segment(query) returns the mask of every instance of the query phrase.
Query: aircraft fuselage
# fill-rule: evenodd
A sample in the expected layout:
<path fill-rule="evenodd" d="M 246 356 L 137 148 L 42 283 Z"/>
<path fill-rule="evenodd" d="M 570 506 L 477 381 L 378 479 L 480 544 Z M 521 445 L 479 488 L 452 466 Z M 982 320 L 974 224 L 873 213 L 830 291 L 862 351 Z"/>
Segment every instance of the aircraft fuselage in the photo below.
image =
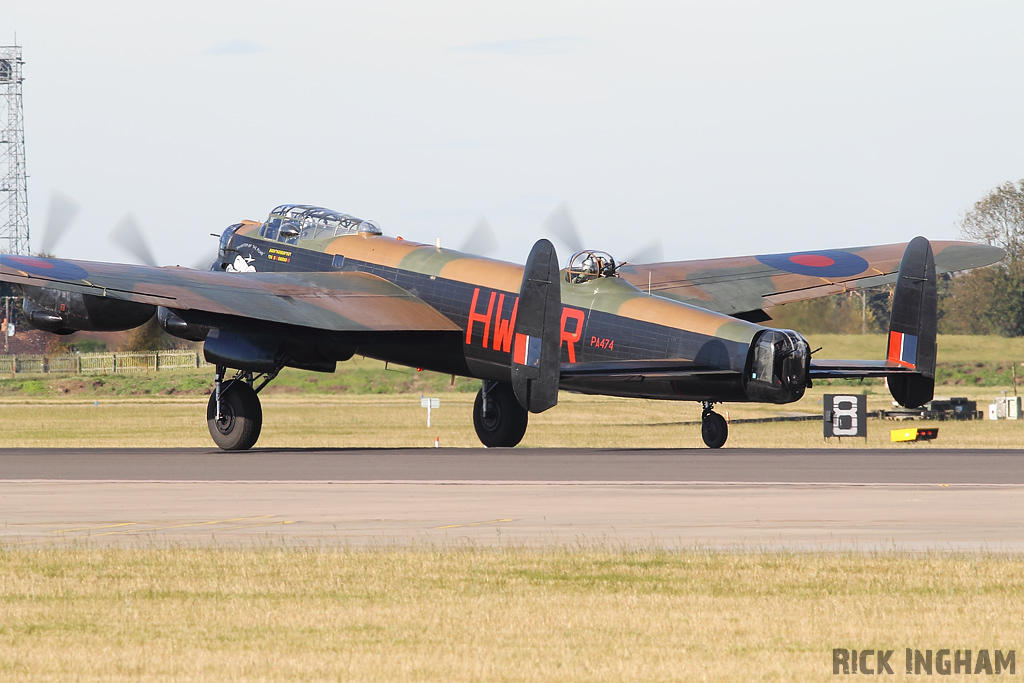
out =
<path fill-rule="evenodd" d="M 381 235 L 348 235 L 322 240 L 283 242 L 260 238 L 260 223 L 244 223 L 222 241 L 222 262 L 228 269 L 260 272 L 315 271 L 361 271 L 384 278 L 415 295 L 457 324 L 463 331 L 461 339 L 417 344 L 377 341 L 357 347 L 355 353 L 412 367 L 508 383 L 514 329 L 523 266 Z M 698 379 L 563 379 L 560 388 L 581 393 L 676 400 L 793 402 L 803 395 L 804 385 L 750 392 L 746 382 L 752 360 L 752 344 L 767 328 L 745 321 L 643 292 L 620 278 L 606 277 L 575 284 L 566 281 L 563 270 L 561 288 L 560 348 L 562 364 L 645 360 L 677 360 L 694 362 L 713 370 L 732 371 L 717 377 L 711 373 Z"/>

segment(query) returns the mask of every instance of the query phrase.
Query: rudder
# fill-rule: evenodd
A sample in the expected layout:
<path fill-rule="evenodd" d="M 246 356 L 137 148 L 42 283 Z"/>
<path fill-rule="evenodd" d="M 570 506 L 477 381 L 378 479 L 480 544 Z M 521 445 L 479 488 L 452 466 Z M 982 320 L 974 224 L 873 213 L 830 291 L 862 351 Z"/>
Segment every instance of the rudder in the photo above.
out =
<path fill-rule="evenodd" d="M 556 251 L 550 241 L 542 239 L 535 244 L 526 263 L 519 296 L 517 316 L 513 334 L 513 349 L 511 361 L 511 378 L 515 395 L 522 407 L 533 413 L 543 412 L 557 404 L 560 370 L 561 283 Z"/>
<path fill-rule="evenodd" d="M 890 392 L 895 400 L 905 407 L 917 408 L 933 398 L 936 361 L 937 307 L 937 289 L 934 258 L 928 239 L 918 236 L 909 243 L 900 264 L 890 319 L 886 359 L 911 369 L 915 372 L 888 376 L 887 381 Z"/>

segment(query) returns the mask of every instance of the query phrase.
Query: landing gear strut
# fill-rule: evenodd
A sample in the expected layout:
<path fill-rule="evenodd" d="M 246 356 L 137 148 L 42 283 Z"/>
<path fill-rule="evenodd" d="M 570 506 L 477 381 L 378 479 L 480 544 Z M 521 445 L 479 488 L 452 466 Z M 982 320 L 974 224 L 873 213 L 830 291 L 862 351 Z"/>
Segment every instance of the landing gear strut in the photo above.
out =
<path fill-rule="evenodd" d="M 703 404 L 702 423 L 702 427 L 701 431 L 703 440 L 709 448 L 719 448 L 723 446 L 727 440 L 728 436 L 728 425 L 725 419 L 720 415 L 713 411 L 713 402 L 705 401 Z"/>
<path fill-rule="evenodd" d="M 251 372 L 239 371 L 232 380 L 224 381 L 226 367 L 217 365 L 215 373 L 215 389 L 208 404 L 207 417 L 209 431 L 216 444 L 224 450 L 249 450 L 257 441 L 261 432 L 262 420 L 262 409 L 257 395 L 260 390 L 276 376 L 277 372 L 255 375 Z"/>
<path fill-rule="evenodd" d="M 528 423 L 528 412 L 519 403 L 510 384 L 489 381 L 485 380 L 474 402 L 473 417 L 476 432 L 481 442 L 488 447 L 515 447 L 524 436 Z"/>

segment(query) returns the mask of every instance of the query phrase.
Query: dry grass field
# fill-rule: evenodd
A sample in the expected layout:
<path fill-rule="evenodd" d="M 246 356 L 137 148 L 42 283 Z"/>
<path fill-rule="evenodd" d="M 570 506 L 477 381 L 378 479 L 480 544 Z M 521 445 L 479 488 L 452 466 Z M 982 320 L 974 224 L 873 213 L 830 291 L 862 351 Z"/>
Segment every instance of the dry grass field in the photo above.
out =
<path fill-rule="evenodd" d="M 270 395 L 263 397 L 264 429 L 257 447 L 432 447 L 436 436 L 443 447 L 478 447 L 471 416 L 473 393 L 455 392 L 441 396 L 441 407 L 432 411 L 432 426 L 428 429 L 419 394 L 309 395 Z M 89 399 L 0 400 L 6 447 L 212 447 L 205 420 L 206 396 L 192 397 L 136 397 Z M 523 447 L 704 448 L 699 431 L 700 408 L 699 404 L 582 396 L 563 393 L 558 406 L 540 415 L 532 415 Z M 890 406 L 892 401 L 882 384 L 814 388 L 799 402 L 789 405 L 725 404 L 717 408 L 732 421 L 727 447 L 803 448 L 824 446 L 820 422 L 747 423 L 742 421 L 789 415 L 821 415 L 820 397 L 825 393 L 867 393 L 869 412 Z M 889 431 L 905 424 L 871 419 L 868 439 L 833 440 L 828 447 L 959 448 L 1015 448 L 1021 445 L 1024 422 L 991 421 L 914 423 L 919 426 L 940 426 L 939 439 L 931 443 L 889 445 Z M 937 396 L 965 396 L 978 400 L 981 410 L 1002 391 L 998 388 L 938 387 Z"/>
<path fill-rule="evenodd" d="M 104 680 L 610 681 L 832 681 L 832 648 L 893 649 L 894 680 L 904 680 L 902 649 L 1015 649 L 1019 645 L 1021 601 L 1024 597 L 1024 560 L 1008 557 L 680 552 L 589 548 L 491 551 L 471 548 L 380 549 L 367 551 L 187 548 L 101 550 L 84 548 L 0 552 L 0 678 L 7 681 Z"/>

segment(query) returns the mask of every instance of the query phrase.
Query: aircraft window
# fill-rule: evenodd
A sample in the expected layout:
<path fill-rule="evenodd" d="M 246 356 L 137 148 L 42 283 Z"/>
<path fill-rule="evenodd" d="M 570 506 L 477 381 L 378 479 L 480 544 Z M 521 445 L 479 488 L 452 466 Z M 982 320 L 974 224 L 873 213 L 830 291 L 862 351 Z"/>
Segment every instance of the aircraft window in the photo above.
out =
<path fill-rule="evenodd" d="M 243 225 L 239 222 L 238 224 L 234 224 L 225 229 L 222 234 L 219 243 L 219 251 L 222 256 L 227 254 L 231 239 L 237 231 Z"/>
<path fill-rule="evenodd" d="M 300 222 L 290 218 L 282 221 L 279 233 L 279 241 L 289 244 L 296 244 L 299 236 L 302 231 Z"/>
<path fill-rule="evenodd" d="M 348 231 L 343 230 L 341 222 L 337 219 L 333 218 L 323 218 L 318 225 L 317 234 L 317 238 L 335 237 L 340 233 L 343 234 Z"/>
<path fill-rule="evenodd" d="M 301 233 L 298 238 L 304 240 L 312 239 L 314 237 L 315 231 L 318 221 L 311 217 L 307 217 L 302 223 Z"/>
<path fill-rule="evenodd" d="M 280 228 L 281 221 L 280 217 L 271 216 L 265 225 L 264 232 L 262 236 L 269 240 L 276 240 L 278 236 L 278 232 Z"/>
<path fill-rule="evenodd" d="M 372 221 L 364 221 L 349 215 L 310 205 L 289 205 L 277 206 L 270 214 L 268 220 L 260 230 L 260 236 L 270 240 L 276 240 L 292 244 L 300 240 L 326 239 L 332 237 L 359 233 L 370 234 L 382 234 L 378 225 Z"/>
<path fill-rule="evenodd" d="M 359 222 L 358 232 L 362 234 L 371 234 L 378 235 L 382 234 L 382 231 L 378 224 L 370 220 Z"/>
<path fill-rule="evenodd" d="M 806 341 L 797 333 L 790 330 L 778 330 L 770 329 L 761 334 L 755 346 L 750 380 L 776 387 L 803 387 L 806 381 L 806 372 L 809 362 L 810 351 Z"/>
<path fill-rule="evenodd" d="M 585 250 L 575 253 L 569 260 L 567 268 L 566 279 L 568 283 L 577 284 L 587 282 L 597 278 L 616 277 L 616 264 L 613 258 L 605 252 Z"/>

